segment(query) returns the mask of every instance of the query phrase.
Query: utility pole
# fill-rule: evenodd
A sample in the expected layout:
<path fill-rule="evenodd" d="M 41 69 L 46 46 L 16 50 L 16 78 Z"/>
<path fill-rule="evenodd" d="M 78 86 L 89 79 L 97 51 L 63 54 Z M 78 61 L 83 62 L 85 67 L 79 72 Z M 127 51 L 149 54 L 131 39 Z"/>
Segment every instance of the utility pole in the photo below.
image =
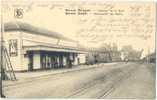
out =
<path fill-rule="evenodd" d="M 4 54 L 3 49 L 4 51 L 3 44 L 3 35 L 4 31 L 3 18 L 3 9 L 2 11 L 3 8 L 2 3 L 3 3 L 1 0 L 1 43 L 0 41 L 1 45 L 0 44 L 1 49 L 0 47 L 1 51 L 0 49 L 1 53 L 0 51 L 1 55 L 0 59 L 1 65 L 0 63 L 1 69 L 1 77 L 0 86 L 0 90 L 1 94 L 0 92 L 2 98 L 4 98 L 5 97 L 3 93 L 3 79 L 5 75 L 4 74 L 4 73 L 3 64 L 4 66 L 3 61 L 3 54 L 4 56 L 3 52 Z"/>

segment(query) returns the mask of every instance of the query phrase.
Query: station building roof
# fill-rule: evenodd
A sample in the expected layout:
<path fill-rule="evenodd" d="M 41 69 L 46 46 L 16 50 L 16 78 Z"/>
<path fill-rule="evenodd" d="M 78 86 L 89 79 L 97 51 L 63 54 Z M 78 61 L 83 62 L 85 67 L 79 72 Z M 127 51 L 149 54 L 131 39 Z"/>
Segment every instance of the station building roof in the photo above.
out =
<path fill-rule="evenodd" d="M 71 42 L 78 42 L 74 40 L 64 36 L 62 34 L 55 32 L 49 31 L 51 30 L 44 29 L 37 27 L 34 26 L 23 22 L 7 22 L 9 23 L 5 23 L 4 26 L 4 30 L 5 32 L 12 31 L 22 31 L 27 32 L 31 34 L 41 35 L 54 38 L 64 40 Z"/>

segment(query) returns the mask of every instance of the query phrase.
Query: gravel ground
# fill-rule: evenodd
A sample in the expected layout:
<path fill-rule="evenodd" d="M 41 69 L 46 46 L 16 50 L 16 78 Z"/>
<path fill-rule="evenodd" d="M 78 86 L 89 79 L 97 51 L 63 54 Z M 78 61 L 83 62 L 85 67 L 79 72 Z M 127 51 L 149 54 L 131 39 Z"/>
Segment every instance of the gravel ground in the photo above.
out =
<path fill-rule="evenodd" d="M 146 64 L 130 63 L 124 64 L 126 63 L 119 63 L 115 65 L 109 64 L 111 65 L 100 64 L 94 65 L 99 67 L 95 67 L 88 69 L 76 71 L 53 75 L 49 75 L 42 77 L 37 78 L 33 78 L 28 81 L 18 84 L 16 84 L 4 87 L 4 92 L 7 97 L 14 98 L 19 97 L 24 98 L 141 98 L 139 99 L 148 98 L 154 98 L 155 94 L 155 75 L 153 69 L 152 69 L 154 65 Z"/>
<path fill-rule="evenodd" d="M 124 98 L 135 99 L 139 98 L 142 99 L 155 99 L 155 64 L 143 64 L 138 66 L 136 67 L 138 67 L 132 74 L 129 78 L 121 83 L 123 85 L 119 85 L 119 87 L 118 87 L 111 93 L 106 97 L 104 98 L 119 98 L 119 99 L 121 98 L 126 99 Z"/>

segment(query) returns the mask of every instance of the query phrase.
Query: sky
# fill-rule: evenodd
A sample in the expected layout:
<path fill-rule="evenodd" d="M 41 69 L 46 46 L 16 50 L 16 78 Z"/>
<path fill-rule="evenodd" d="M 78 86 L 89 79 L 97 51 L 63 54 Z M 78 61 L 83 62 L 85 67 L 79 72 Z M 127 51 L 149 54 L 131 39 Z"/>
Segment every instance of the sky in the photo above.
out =
<path fill-rule="evenodd" d="M 4 14 L 4 22 L 21 21 L 32 25 L 38 27 L 60 33 L 66 36 L 75 40 L 79 41 L 80 44 L 90 48 L 95 48 L 100 46 L 104 43 L 111 44 L 115 42 L 120 50 L 124 45 L 132 45 L 134 49 L 139 50 L 144 49 L 143 56 L 147 54 L 155 51 L 155 4 L 151 3 L 141 3 L 133 2 L 135 3 L 123 2 L 117 2 L 111 3 L 113 2 L 105 3 L 89 3 L 79 2 L 76 6 L 76 3 L 58 2 L 31 2 L 27 3 L 23 2 L 18 3 L 14 2 L 6 2 L 3 10 Z M 23 18 L 17 18 L 14 16 L 15 12 L 14 11 L 18 8 L 23 8 Z M 76 10 L 76 15 L 66 15 L 66 9 L 71 10 Z M 78 15 L 78 9 L 84 10 L 88 10 L 86 15 Z M 95 12 L 101 14 L 105 12 L 107 15 L 96 15 Z M 109 15 L 112 13 L 118 15 Z"/>

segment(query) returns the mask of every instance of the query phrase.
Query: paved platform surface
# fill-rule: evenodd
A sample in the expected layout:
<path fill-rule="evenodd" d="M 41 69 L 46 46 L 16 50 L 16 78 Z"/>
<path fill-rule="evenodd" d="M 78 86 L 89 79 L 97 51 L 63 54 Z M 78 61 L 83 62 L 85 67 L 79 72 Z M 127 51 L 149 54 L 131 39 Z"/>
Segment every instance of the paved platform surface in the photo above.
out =
<path fill-rule="evenodd" d="M 38 77 L 51 74 L 56 74 L 68 72 L 73 71 L 81 70 L 88 69 L 96 67 L 101 67 L 102 64 L 100 63 L 101 64 L 91 65 L 82 65 L 74 66 L 71 68 L 64 68 L 56 69 L 44 70 L 29 72 L 24 72 L 18 73 L 20 72 L 15 73 L 18 80 L 19 79 L 24 79 L 29 78 Z M 116 63 L 105 63 L 105 65 L 114 65 L 118 63 Z"/>
<path fill-rule="evenodd" d="M 102 63 L 98 64 L 92 65 L 82 65 L 74 66 L 71 68 L 67 68 L 55 69 L 43 70 L 26 72 L 17 72 L 15 73 L 17 80 L 15 81 L 9 81 L 11 80 L 7 81 L 4 81 L 3 87 L 4 86 L 12 85 L 14 84 L 27 81 L 28 80 L 30 80 L 46 76 L 51 75 L 61 74 L 64 73 L 76 71 L 85 70 L 97 67 L 101 67 Z M 118 63 L 105 63 L 105 65 L 103 62 L 103 66 L 104 65 L 107 67 L 109 66 L 107 65 L 115 65 Z"/>

